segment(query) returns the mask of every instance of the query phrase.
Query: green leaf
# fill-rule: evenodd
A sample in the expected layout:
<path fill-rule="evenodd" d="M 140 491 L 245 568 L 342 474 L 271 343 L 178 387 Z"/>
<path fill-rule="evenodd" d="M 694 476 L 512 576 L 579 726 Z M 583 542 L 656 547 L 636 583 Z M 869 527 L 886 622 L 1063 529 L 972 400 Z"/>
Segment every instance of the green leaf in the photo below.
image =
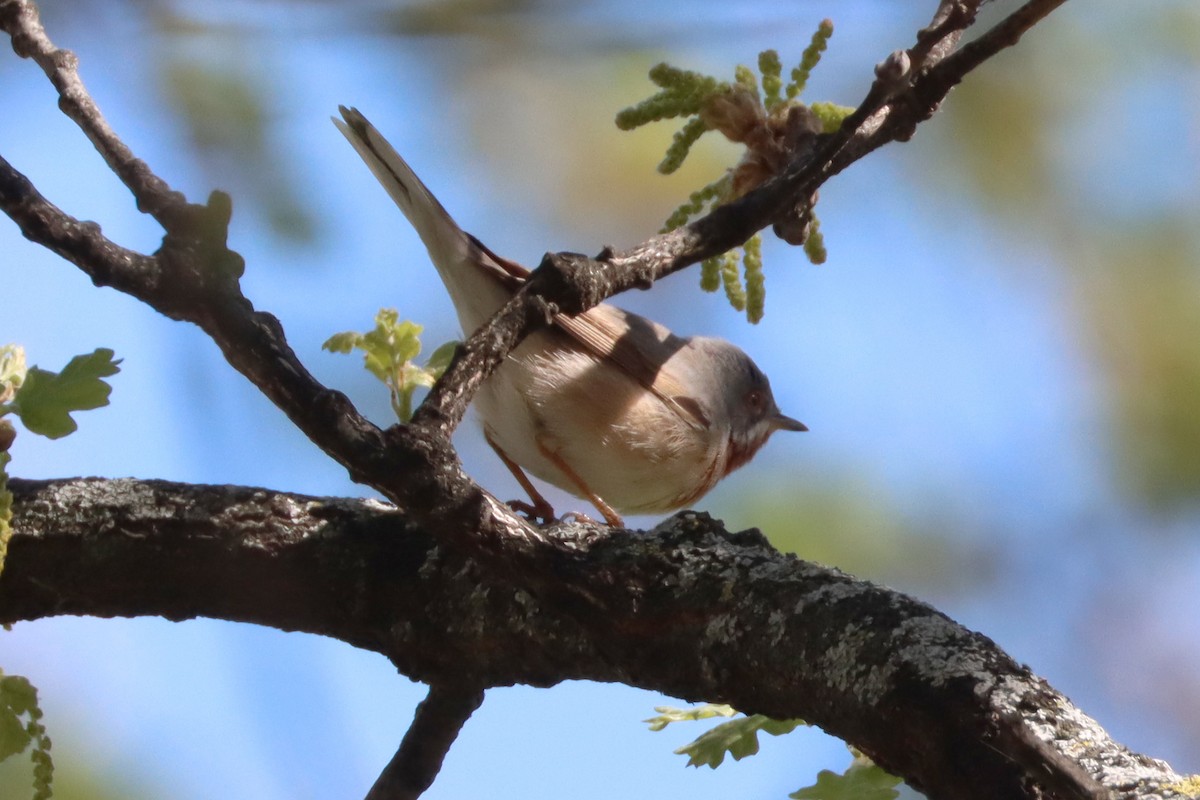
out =
<path fill-rule="evenodd" d="M 358 343 L 361 337 L 358 333 L 350 331 L 335 334 L 328 338 L 322 345 L 322 349 L 330 352 L 346 354 L 350 353 Z"/>
<path fill-rule="evenodd" d="M 665 728 L 670 723 L 682 721 L 692 721 L 711 718 L 716 716 L 731 717 L 739 713 L 729 705 L 719 704 L 706 704 L 687 709 L 680 709 L 666 706 L 654 707 L 660 715 L 643 721 L 650 725 L 651 731 L 659 731 Z"/>
<path fill-rule="evenodd" d="M 10 709 L 0 707 L 0 762 L 14 755 L 24 752 L 33 739 L 26 730 L 18 715 Z"/>
<path fill-rule="evenodd" d="M 5 676 L 0 670 L 0 761 L 22 752 L 32 744 L 31 760 L 33 767 L 32 800 L 49 800 L 52 794 L 53 761 L 50 755 L 51 742 L 41 721 L 42 712 L 37 703 L 37 689 L 26 679 L 19 676 Z M 29 719 L 23 725 L 20 719 L 23 715 Z"/>
<path fill-rule="evenodd" d="M 420 353 L 421 347 L 419 335 L 423 330 L 423 326 L 408 321 L 404 321 L 396 325 L 391 337 L 394 342 L 394 359 L 401 363 L 412 361 Z"/>
<path fill-rule="evenodd" d="M 820 771 L 816 784 L 801 789 L 788 795 L 795 800 L 893 800 L 900 795 L 896 788 L 902 780 L 888 773 L 865 756 L 857 755 L 845 773 L 839 774 L 826 770 Z"/>
<path fill-rule="evenodd" d="M 113 360 L 113 350 L 99 347 L 92 354 L 75 356 L 60 373 L 53 373 L 36 367 L 30 368 L 12 403 L 12 407 L 29 431 L 52 438 L 59 438 L 77 430 L 77 424 L 70 416 L 70 412 L 98 408 L 108 404 L 111 387 L 102 379 L 118 373 L 120 360 Z"/>
<path fill-rule="evenodd" d="M 722 723 L 707 731 L 691 743 L 674 752 L 689 755 L 688 767 L 706 765 L 714 769 L 722 763 L 727 753 L 737 760 L 758 753 L 759 745 L 757 734 L 760 730 L 775 736 L 786 734 L 805 723 L 801 720 L 774 720 L 762 715 L 752 715 Z"/>
<path fill-rule="evenodd" d="M 424 330 L 421 325 L 400 319 L 395 309 L 383 308 L 375 315 L 375 328 L 365 333 L 345 332 L 332 335 L 322 346 L 327 351 L 338 353 L 349 353 L 356 349 L 362 351 L 365 368 L 388 387 L 394 411 L 402 422 L 407 422 L 412 413 L 412 397 L 415 390 L 421 387 L 431 387 L 441 375 L 452 358 L 457 342 L 449 342 L 437 348 L 424 367 L 412 363 L 421 352 L 420 334 Z"/>
<path fill-rule="evenodd" d="M 23 383 L 27 370 L 24 349 L 17 345 L 5 345 L 0 348 L 0 404 L 9 402 Z M 0 409 L 0 415 L 5 413 Z"/>
<path fill-rule="evenodd" d="M 33 712 L 37 707 L 37 691 L 27 678 L 20 676 L 5 676 L 0 672 L 0 708 L 11 709 L 16 715 L 24 715 Z"/>
<path fill-rule="evenodd" d="M 442 344 L 431 354 L 426 364 L 426 368 L 436 379 L 440 378 L 448 367 L 458 347 L 462 343 L 456 340 L 452 340 Z"/>
<path fill-rule="evenodd" d="M 3 676 L 0 672 L 0 761 L 24 751 L 32 741 L 32 737 L 19 717 L 29 714 L 37 707 L 36 690 L 28 680 L 20 676 Z"/>

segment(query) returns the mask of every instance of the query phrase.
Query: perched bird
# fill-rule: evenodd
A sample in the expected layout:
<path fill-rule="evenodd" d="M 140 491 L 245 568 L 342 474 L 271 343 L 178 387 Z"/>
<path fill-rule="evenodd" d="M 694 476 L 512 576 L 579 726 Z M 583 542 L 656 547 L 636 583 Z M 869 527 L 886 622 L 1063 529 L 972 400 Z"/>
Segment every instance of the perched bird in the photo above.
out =
<path fill-rule="evenodd" d="M 623 526 L 619 513 L 660 513 L 692 505 L 731 472 L 749 461 L 776 430 L 804 431 L 807 427 L 779 411 L 766 376 L 742 350 L 725 340 L 705 337 L 679 337 L 654 321 L 604 303 L 576 316 L 558 315 L 552 325 L 530 334 L 482 386 L 474 401 L 487 441 L 531 497 L 532 505 L 515 502 L 514 507 L 548 521 L 554 512 L 524 472 L 590 501 L 610 525 Z M 340 108 L 342 118 L 334 121 L 419 234 L 450 295 L 465 334 L 471 334 L 506 302 L 529 275 L 529 269 L 499 256 L 461 229 L 383 136 L 355 109 Z"/>

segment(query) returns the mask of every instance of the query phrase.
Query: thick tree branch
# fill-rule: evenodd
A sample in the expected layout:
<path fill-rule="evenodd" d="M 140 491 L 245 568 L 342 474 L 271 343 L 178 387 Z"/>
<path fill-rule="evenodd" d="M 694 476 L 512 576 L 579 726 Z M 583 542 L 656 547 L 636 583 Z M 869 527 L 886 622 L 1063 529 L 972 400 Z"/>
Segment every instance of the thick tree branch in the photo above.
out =
<path fill-rule="evenodd" d="M 435 685 L 483 687 L 521 683 L 544 686 L 570 679 L 621 682 L 691 700 L 710 700 L 778 718 L 802 717 L 847 740 L 933 798 L 1097 798 L 1097 783 L 1118 798 L 1174 796 L 1162 788 L 1180 779 L 1165 764 L 1128 752 L 1061 695 L 980 635 L 966 630 L 933 609 L 904 595 L 777 552 L 755 531 L 730 534 L 704 515 L 682 513 L 648 534 L 606 533 L 577 525 L 549 529 L 538 558 L 562 580 L 534 595 L 443 547 L 399 513 L 378 503 L 291 495 L 236 487 L 195 487 L 164 482 L 79 480 L 51 482 L 16 481 L 16 531 L 0 586 L 0 623 L 62 614 L 157 615 L 176 620 L 207 616 L 324 634 L 386 655 L 405 675 Z"/>
<path fill-rule="evenodd" d="M 439 772 L 445 756 L 462 727 L 483 701 L 484 691 L 436 684 L 431 686 L 427 698 L 418 705 L 413 721 L 396 754 L 383 771 L 367 795 L 366 800 L 415 800 L 431 785 Z"/>

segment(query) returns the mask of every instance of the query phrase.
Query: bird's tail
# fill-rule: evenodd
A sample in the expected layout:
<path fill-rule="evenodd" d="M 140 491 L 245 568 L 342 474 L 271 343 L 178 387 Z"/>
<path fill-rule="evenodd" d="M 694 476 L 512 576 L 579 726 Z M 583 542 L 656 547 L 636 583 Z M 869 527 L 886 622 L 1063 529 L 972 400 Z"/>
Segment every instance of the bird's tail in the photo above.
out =
<path fill-rule="evenodd" d="M 465 333 L 470 333 L 502 306 L 529 273 L 524 267 L 498 256 L 461 229 L 451 216 L 391 145 L 356 108 L 339 107 L 343 119 L 332 119 L 407 218 L 425 245 L 453 301 Z"/>
<path fill-rule="evenodd" d="M 355 149 L 412 225 L 429 251 L 433 261 L 452 290 L 461 277 L 446 274 L 449 265 L 459 262 L 470 254 L 473 248 L 472 240 L 459 226 L 394 148 L 357 109 L 339 106 L 342 119 L 333 118 L 334 123 Z"/>

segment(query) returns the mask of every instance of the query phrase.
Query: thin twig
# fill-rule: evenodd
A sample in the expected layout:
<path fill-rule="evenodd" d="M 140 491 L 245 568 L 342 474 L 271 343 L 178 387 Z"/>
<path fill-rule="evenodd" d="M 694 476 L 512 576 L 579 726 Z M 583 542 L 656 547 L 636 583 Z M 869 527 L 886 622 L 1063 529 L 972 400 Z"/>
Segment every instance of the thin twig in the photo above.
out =
<path fill-rule="evenodd" d="M 1031 0 L 980 36 L 944 59 L 923 77 L 914 88 L 920 93 L 929 92 L 943 96 L 969 73 L 1002 50 L 1017 44 L 1024 33 L 1066 2 L 1066 0 Z"/>
<path fill-rule="evenodd" d="M 484 691 L 476 689 L 431 685 L 427 696 L 417 707 L 413 721 L 394 756 L 384 769 L 366 796 L 366 800 L 415 800 L 432 784 L 441 768 L 445 756 L 465 723 L 483 701 Z"/>
<path fill-rule="evenodd" d="M 113 171 L 135 196 L 139 210 L 151 215 L 166 229 L 171 229 L 177 220 L 174 215 L 186 204 L 183 194 L 173 190 L 125 145 L 112 130 L 84 85 L 78 71 L 78 59 L 72 52 L 57 48 L 49 38 L 41 23 L 38 8 L 32 0 L 0 0 L 0 26 L 11 36 L 14 50 L 22 57 L 32 58 L 43 70 L 60 95 L 60 108 L 85 133 Z"/>
<path fill-rule="evenodd" d="M 588 281 L 587 297 L 572 291 L 573 281 L 556 282 L 556 292 L 543 292 L 544 299 L 559 307 L 576 311 L 633 288 L 645 288 L 666 276 L 745 242 L 748 238 L 777 219 L 793 214 L 798 203 L 805 203 L 829 179 L 885 143 L 907 139 L 918 124 L 932 115 L 950 90 L 962 77 L 1004 46 L 1015 42 L 1013 30 L 1024 30 L 1035 6 L 1038 20 L 1065 0 L 1036 0 L 1004 20 L 981 38 L 983 49 L 970 46 L 971 57 L 953 61 L 952 47 L 975 21 L 979 0 L 955 2 L 943 0 L 930 24 L 918 34 L 918 42 L 909 50 L 892 54 L 877 67 L 876 78 L 863 101 L 835 133 L 820 138 L 812 153 L 798 154 L 792 168 L 733 202 L 719 207 L 703 218 L 625 250 L 604 252 L 586 268 L 575 264 L 575 283 Z M 938 82 L 920 78 L 940 66 Z"/>
<path fill-rule="evenodd" d="M 136 275 L 140 280 L 152 283 L 159 270 L 156 259 L 122 247 L 103 236 L 98 225 L 75 219 L 48 201 L 29 180 L 6 160 L 0 156 L 0 208 L 18 225 L 25 237 L 45 247 L 81 269 L 99 284 L 110 282 L 113 274 Z"/>

